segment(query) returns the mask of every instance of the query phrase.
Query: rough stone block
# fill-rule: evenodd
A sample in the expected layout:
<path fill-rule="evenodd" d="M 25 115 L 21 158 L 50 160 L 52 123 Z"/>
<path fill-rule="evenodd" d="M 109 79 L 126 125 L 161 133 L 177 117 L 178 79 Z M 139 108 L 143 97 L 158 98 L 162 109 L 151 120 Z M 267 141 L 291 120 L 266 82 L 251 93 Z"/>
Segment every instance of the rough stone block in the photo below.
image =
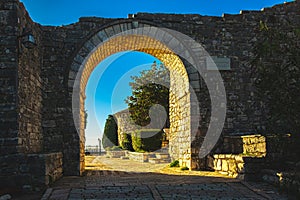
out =
<path fill-rule="evenodd" d="M 228 165 L 228 161 L 224 159 L 222 161 L 222 171 L 227 172 L 229 171 Z"/>

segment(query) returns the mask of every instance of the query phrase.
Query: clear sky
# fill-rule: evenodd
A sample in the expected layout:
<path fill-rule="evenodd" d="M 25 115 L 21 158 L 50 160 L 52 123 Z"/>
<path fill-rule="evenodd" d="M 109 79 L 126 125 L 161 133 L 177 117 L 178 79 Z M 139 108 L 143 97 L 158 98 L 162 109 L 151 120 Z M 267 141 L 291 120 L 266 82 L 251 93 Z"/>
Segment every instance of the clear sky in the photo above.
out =
<path fill-rule="evenodd" d="M 243 10 L 259 10 L 265 7 L 268 7 L 285 2 L 282 0 L 129 0 L 111 0 L 107 1 L 103 0 L 21 0 L 24 4 L 30 15 L 33 20 L 43 25 L 56 25 L 54 26 L 66 25 L 77 22 L 80 17 L 92 16 L 110 18 L 127 18 L 127 14 L 134 14 L 140 12 L 163 13 L 196 14 L 215 16 L 220 16 L 224 13 L 236 14 Z M 86 101 L 86 109 L 88 112 L 88 124 L 86 132 L 86 144 L 97 145 L 97 138 L 101 137 L 104 124 L 108 114 L 112 114 L 127 107 L 123 100 L 132 93 L 128 84 L 131 75 L 137 75 L 139 71 L 148 67 L 152 64 L 155 58 L 146 54 L 134 52 L 126 52 L 111 56 L 99 64 L 90 77 L 86 91 L 87 98 Z"/>
<path fill-rule="evenodd" d="M 32 0 L 22 0 L 34 21 L 38 22 L 45 25 L 64 25 L 77 22 L 80 17 L 87 16 L 91 16 L 115 18 L 126 18 L 128 14 L 134 14 L 138 12 L 167 13 L 195 13 L 203 15 L 207 15 L 220 16 L 224 13 L 239 13 L 240 10 L 258 10 L 264 7 L 267 7 L 284 2 L 283 0 L 107 0 Z"/>
<path fill-rule="evenodd" d="M 150 68 L 154 61 L 159 62 L 155 57 L 141 52 L 120 52 L 122 53 L 115 54 L 107 58 L 99 64 L 90 76 L 86 90 L 86 97 L 85 108 L 88 113 L 88 119 L 86 133 L 86 144 L 90 144 L 95 145 L 100 133 L 102 133 L 107 116 L 127 108 L 127 105 L 124 101 L 126 97 L 131 95 L 131 89 L 129 85 L 132 76 L 138 75 L 141 70 L 150 69 Z"/>

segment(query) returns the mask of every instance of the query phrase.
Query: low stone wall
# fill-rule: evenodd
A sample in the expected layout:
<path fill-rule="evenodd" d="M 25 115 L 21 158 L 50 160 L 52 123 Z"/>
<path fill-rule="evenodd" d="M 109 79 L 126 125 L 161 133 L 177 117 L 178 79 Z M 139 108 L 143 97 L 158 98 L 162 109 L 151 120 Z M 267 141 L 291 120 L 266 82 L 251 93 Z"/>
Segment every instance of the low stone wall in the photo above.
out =
<path fill-rule="evenodd" d="M 42 159 L 44 159 L 45 163 L 45 184 L 47 185 L 59 179 L 63 175 L 63 171 L 62 164 L 63 154 L 59 152 L 60 153 L 51 153 L 42 155 Z"/>
<path fill-rule="evenodd" d="M 295 150 L 295 148 L 298 148 L 298 146 L 295 147 L 295 146 L 291 137 L 291 135 L 287 134 L 285 135 L 272 135 L 266 136 L 266 144 L 267 156 L 268 162 L 280 162 L 285 161 L 294 154 Z"/>
<path fill-rule="evenodd" d="M 128 151 L 126 155 L 128 156 L 130 160 L 134 160 L 140 162 L 148 162 L 149 157 L 151 153 L 144 153 L 134 152 L 130 152 Z"/>
<path fill-rule="evenodd" d="M 112 158 L 119 158 L 126 155 L 126 151 L 106 151 L 106 155 Z"/>
<path fill-rule="evenodd" d="M 216 154 L 208 157 L 208 167 L 222 174 L 224 174 L 237 178 L 244 180 L 253 180 L 257 179 L 260 173 L 261 167 L 264 163 L 264 159 L 263 158 L 244 156 L 246 155 L 221 154 Z"/>
<path fill-rule="evenodd" d="M 266 142 L 266 137 L 263 136 L 258 134 L 254 134 L 256 135 L 250 135 L 230 136 L 226 136 L 224 137 L 222 153 L 241 154 L 241 153 L 251 155 L 261 156 L 265 156 L 267 151 Z"/>
<path fill-rule="evenodd" d="M 299 198 L 300 196 L 300 173 L 295 171 L 285 172 L 280 172 L 277 170 L 273 170 L 267 169 L 269 170 L 262 170 L 261 177 L 263 181 L 281 188 L 289 193 L 291 193 Z"/>
<path fill-rule="evenodd" d="M 10 187 L 19 188 L 26 190 L 41 190 L 46 186 L 62 177 L 63 172 L 62 163 L 63 154 L 60 151 L 59 153 L 39 154 L 14 154 L 0 157 L 0 188 L 6 188 Z"/>

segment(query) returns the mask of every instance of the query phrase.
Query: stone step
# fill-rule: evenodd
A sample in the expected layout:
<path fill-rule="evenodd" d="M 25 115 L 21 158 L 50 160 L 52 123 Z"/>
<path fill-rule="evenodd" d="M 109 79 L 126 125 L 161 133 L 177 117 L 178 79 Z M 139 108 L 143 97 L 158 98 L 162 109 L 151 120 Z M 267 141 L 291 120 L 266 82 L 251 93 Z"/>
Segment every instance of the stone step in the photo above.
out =
<path fill-rule="evenodd" d="M 166 159 L 151 158 L 149 158 L 148 161 L 149 163 L 156 164 L 170 163 L 171 161 L 171 159 L 170 158 Z"/>
<path fill-rule="evenodd" d="M 170 157 L 171 156 L 167 153 L 157 153 L 155 154 L 156 158 L 161 159 L 169 159 Z"/>
<path fill-rule="evenodd" d="M 263 169 L 261 172 L 261 176 L 264 182 L 266 182 L 270 184 L 275 185 L 279 184 L 280 180 L 280 178 L 277 174 L 277 171 L 276 170 L 268 169 Z"/>
<path fill-rule="evenodd" d="M 291 171 L 284 171 L 269 169 L 263 169 L 261 172 L 261 176 L 264 182 L 265 182 L 272 185 L 278 186 L 283 189 L 287 189 L 288 187 L 289 192 L 292 193 L 296 194 L 300 196 L 300 172 L 298 171 L 293 170 Z"/>
<path fill-rule="evenodd" d="M 168 147 L 164 147 L 158 150 L 154 152 L 156 153 L 169 153 L 169 148 Z"/>

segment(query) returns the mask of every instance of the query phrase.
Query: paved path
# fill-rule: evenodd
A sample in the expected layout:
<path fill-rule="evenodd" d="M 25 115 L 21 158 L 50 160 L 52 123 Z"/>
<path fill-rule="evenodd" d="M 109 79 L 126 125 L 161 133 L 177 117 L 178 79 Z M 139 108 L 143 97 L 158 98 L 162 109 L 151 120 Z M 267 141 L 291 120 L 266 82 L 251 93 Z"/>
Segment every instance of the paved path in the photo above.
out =
<path fill-rule="evenodd" d="M 231 199 L 244 199 L 242 200 L 251 199 L 288 199 L 285 195 L 281 195 L 272 187 L 264 183 L 244 182 L 234 179 L 225 177 L 212 172 L 190 172 L 171 169 L 163 165 L 156 165 L 125 160 L 117 159 L 108 159 L 104 157 L 89 157 L 85 176 L 81 177 L 64 177 L 49 188 L 43 195 L 43 200 L 58 200 L 105 199 L 158 199 Z"/>

